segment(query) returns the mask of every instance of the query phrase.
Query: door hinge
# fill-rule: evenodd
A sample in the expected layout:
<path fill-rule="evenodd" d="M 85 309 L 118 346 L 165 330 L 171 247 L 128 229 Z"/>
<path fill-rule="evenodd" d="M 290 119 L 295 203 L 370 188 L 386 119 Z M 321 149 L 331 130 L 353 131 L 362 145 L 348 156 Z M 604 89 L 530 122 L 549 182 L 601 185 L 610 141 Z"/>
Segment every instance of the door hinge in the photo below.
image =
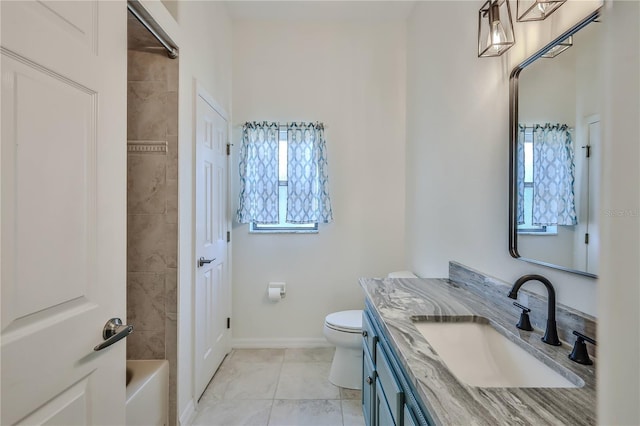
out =
<path fill-rule="evenodd" d="M 587 146 L 582 146 L 582 148 L 586 148 L 586 158 L 590 158 L 591 154 L 591 145 L 585 145 Z"/>
<path fill-rule="evenodd" d="M 227 329 L 230 329 L 230 317 L 227 317 Z"/>
<path fill-rule="evenodd" d="M 227 143 L 226 148 L 227 155 L 230 156 L 231 150 L 231 144 L 229 143 Z"/>
<path fill-rule="evenodd" d="M 229 231 L 227 231 L 227 242 L 230 242 L 231 240 L 231 232 Z"/>
<path fill-rule="evenodd" d="M 585 233 L 585 244 L 589 244 L 589 233 Z"/>

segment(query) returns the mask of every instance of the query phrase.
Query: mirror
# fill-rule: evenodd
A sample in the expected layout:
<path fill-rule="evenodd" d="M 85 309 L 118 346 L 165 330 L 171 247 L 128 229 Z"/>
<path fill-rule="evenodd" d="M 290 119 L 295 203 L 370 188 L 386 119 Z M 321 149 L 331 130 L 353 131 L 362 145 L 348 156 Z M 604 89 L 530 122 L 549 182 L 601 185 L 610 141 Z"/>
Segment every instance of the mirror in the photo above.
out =
<path fill-rule="evenodd" d="M 600 13 L 595 12 L 512 70 L 510 81 L 510 197 L 509 233 L 510 255 L 523 260 L 596 278 L 598 271 L 599 239 L 598 217 L 600 158 L 600 122 L 601 90 L 598 55 L 601 26 L 597 19 Z"/>

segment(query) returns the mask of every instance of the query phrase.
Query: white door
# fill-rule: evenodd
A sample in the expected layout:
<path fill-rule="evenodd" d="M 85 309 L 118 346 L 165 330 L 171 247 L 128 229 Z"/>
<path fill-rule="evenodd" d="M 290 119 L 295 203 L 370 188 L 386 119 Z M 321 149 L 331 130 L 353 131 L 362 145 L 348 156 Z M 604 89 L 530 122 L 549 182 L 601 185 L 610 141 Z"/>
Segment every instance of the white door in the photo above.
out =
<path fill-rule="evenodd" d="M 2 401 L 1 424 L 123 424 L 125 393 L 125 344 L 120 342 L 100 351 L 93 350 L 102 340 L 102 328 L 111 317 L 125 318 L 126 209 L 126 2 L 84 2 L 1 1 L 1 72 L 2 76 L 1 185 L 1 387 Z"/>
<path fill-rule="evenodd" d="M 600 220 L 599 215 L 600 193 L 600 171 L 602 158 L 600 141 L 601 129 L 599 116 L 593 116 L 588 119 L 588 144 L 589 148 L 588 173 L 589 180 L 588 187 L 589 196 L 588 209 L 588 218 L 587 231 L 589 235 L 587 249 L 587 266 L 586 271 L 593 274 L 598 274 L 599 270 L 599 249 L 600 241 L 599 234 Z"/>
<path fill-rule="evenodd" d="M 227 197 L 228 193 L 227 178 L 228 165 L 227 146 L 228 123 L 223 112 L 203 90 L 198 87 L 196 110 L 196 223 L 195 231 L 196 253 L 195 324 L 195 393 L 196 399 L 200 397 L 229 349 L 230 343 L 227 321 L 230 311 L 230 295 L 227 233 L 229 229 L 227 209 Z"/>

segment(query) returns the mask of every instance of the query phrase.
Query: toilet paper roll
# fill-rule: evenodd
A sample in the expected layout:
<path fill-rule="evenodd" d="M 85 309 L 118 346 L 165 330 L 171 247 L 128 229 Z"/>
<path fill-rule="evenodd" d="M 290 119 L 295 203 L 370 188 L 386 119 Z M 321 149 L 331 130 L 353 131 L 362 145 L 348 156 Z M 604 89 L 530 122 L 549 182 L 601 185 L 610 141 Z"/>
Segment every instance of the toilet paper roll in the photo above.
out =
<path fill-rule="evenodd" d="M 280 288 L 269 288 L 268 291 L 268 297 L 270 301 L 276 302 L 280 301 L 282 297 L 281 298 Z"/>

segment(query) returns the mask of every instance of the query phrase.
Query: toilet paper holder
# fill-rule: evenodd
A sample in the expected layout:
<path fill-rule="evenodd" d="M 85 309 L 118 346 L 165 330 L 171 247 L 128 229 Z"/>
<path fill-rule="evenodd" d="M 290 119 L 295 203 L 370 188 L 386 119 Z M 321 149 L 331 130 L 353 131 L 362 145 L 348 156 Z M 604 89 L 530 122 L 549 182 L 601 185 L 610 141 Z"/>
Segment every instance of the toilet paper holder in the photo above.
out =
<path fill-rule="evenodd" d="M 274 290 L 278 291 L 281 299 L 285 297 L 286 295 L 286 283 L 282 282 L 269 282 L 267 292 L 269 296 L 273 295 L 274 291 L 272 290 Z"/>

